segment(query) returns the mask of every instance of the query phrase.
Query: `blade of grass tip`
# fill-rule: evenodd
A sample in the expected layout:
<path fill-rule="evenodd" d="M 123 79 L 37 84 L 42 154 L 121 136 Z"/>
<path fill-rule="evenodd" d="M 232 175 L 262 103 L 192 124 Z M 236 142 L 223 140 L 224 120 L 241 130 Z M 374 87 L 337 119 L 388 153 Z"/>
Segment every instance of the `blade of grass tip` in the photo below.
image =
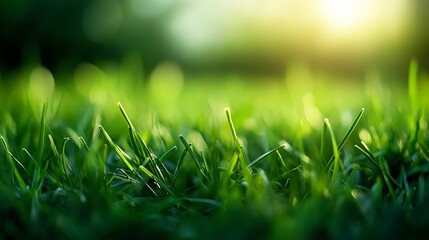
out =
<path fill-rule="evenodd" d="M 238 159 L 239 158 L 238 153 L 234 152 L 233 156 L 232 156 L 228 170 L 228 176 L 232 176 L 230 175 L 232 174 Z"/>
<path fill-rule="evenodd" d="M 15 162 L 24 170 L 27 175 L 28 173 L 26 169 L 22 163 L 14 156 L 9 152 L 9 153 Z"/>
<path fill-rule="evenodd" d="M 283 167 L 284 168 L 286 169 L 286 165 L 284 160 L 279 151 L 277 150 L 276 149 L 276 154 L 278 159 Z"/>
<path fill-rule="evenodd" d="M 232 120 L 231 112 L 229 108 L 225 108 L 225 111 L 227 118 L 228 123 L 234 140 L 234 145 L 235 143 L 236 147 L 239 147 L 240 145 L 236 131 Z"/>
<path fill-rule="evenodd" d="M 206 174 L 205 175 L 204 170 L 202 167 L 200 163 L 197 155 L 193 149 L 191 144 L 188 142 L 187 141 L 181 133 L 179 136 L 179 138 L 182 142 L 185 147 L 188 151 L 191 156 L 192 160 L 193 159 L 197 166 L 200 174 L 207 180 L 208 180 L 208 178 Z"/>
<path fill-rule="evenodd" d="M 137 132 L 124 108 L 120 102 L 117 102 L 118 108 L 119 106 L 120 111 L 125 119 L 128 126 L 129 134 L 132 146 L 138 157 L 137 164 L 141 165 L 140 164 L 140 159 L 144 159 L 148 157 L 152 157 L 150 151 L 145 143 Z"/>
<path fill-rule="evenodd" d="M 359 151 L 363 153 L 366 158 L 376 167 L 379 172 L 380 175 L 382 171 L 382 170 L 379 164 L 375 158 L 372 154 L 367 147 L 367 145 L 362 141 L 361 143 L 364 148 L 359 147 L 361 146 L 355 145 L 354 145 Z"/>
<path fill-rule="evenodd" d="M 29 152 L 26 148 L 22 148 L 22 151 L 29 157 L 33 164 L 37 167 L 39 167 L 35 165 L 39 165 L 38 164 L 37 162 L 34 158 Z"/>
<path fill-rule="evenodd" d="M 360 146 L 355 145 L 356 148 L 364 154 L 367 158 L 371 162 L 376 166 L 379 172 L 378 174 L 381 174 L 387 185 L 391 187 L 391 182 L 393 182 L 397 187 L 402 188 L 400 184 L 398 184 L 394 178 L 387 172 L 387 166 L 382 166 L 381 163 L 378 162 L 375 157 L 370 151 L 367 145 L 362 141 L 361 143 L 364 148 L 358 147 Z"/>
<path fill-rule="evenodd" d="M 103 125 L 99 125 L 99 128 L 101 132 L 105 138 L 111 146 L 115 151 L 119 157 L 128 168 L 133 172 L 135 172 L 135 170 L 134 168 L 129 162 L 124 155 L 122 150 L 114 143 L 109 135 L 106 131 L 102 126 Z"/>
<path fill-rule="evenodd" d="M 43 155 L 44 146 L 44 142 L 46 130 L 46 122 L 45 124 L 46 118 L 47 104 L 45 103 L 43 104 L 41 120 L 40 125 L 39 144 L 38 149 L 37 160 L 41 166 L 42 155 Z"/>
<path fill-rule="evenodd" d="M 174 146 L 171 148 L 166 152 L 159 158 L 159 161 L 162 162 L 171 156 L 173 153 L 174 152 L 177 150 L 177 146 Z"/>
<path fill-rule="evenodd" d="M 288 153 L 296 157 L 301 161 L 307 164 L 309 164 L 311 163 L 311 159 L 308 156 L 292 147 L 286 140 L 281 140 L 280 143 L 280 145 L 282 145 L 284 150 Z"/>
<path fill-rule="evenodd" d="M 172 174 L 167 168 L 163 162 L 168 158 L 177 150 L 177 146 L 174 146 L 171 148 L 158 159 L 158 161 L 163 168 L 163 170 L 167 173 L 171 180 L 172 175 L 173 176 Z"/>
<path fill-rule="evenodd" d="M 362 108 L 350 127 L 347 131 L 345 135 L 341 141 L 338 145 L 338 151 L 341 151 L 345 143 L 351 135 L 355 129 L 357 125 L 362 117 L 365 110 L 366 109 Z"/>
<path fill-rule="evenodd" d="M 364 147 L 366 151 L 373 160 L 373 161 L 378 163 L 377 165 L 380 171 L 387 176 L 389 180 L 393 182 L 397 187 L 402 188 L 400 184 L 398 184 L 396 180 L 392 177 L 388 166 L 386 162 L 384 161 L 376 161 L 376 159 L 374 155 L 371 152 L 369 148 L 366 144 L 366 143 L 362 141 L 361 143 L 363 147 Z"/>
<path fill-rule="evenodd" d="M 118 100 L 117 105 L 119 108 L 121 112 L 127 123 L 129 128 L 134 129 L 134 127 L 131 121 L 122 105 Z"/>
<path fill-rule="evenodd" d="M 351 135 L 362 117 L 365 110 L 366 109 L 362 108 L 357 116 L 354 120 L 352 124 L 338 145 L 338 152 L 341 151 L 345 143 Z M 335 157 L 335 152 L 334 152 L 329 161 L 327 165 L 329 167 Z"/>
<path fill-rule="evenodd" d="M 46 101 L 43 105 L 42 110 L 42 114 L 40 124 L 40 130 L 38 142 L 38 151 L 36 157 L 37 164 L 36 167 L 33 178 L 32 187 L 33 189 L 37 189 L 37 184 L 40 184 L 41 176 L 41 172 L 42 162 L 44 147 L 44 143 L 46 131 L 46 122 L 45 124 L 46 118 L 47 104 Z"/>
<path fill-rule="evenodd" d="M 79 139 L 82 145 L 86 151 L 89 151 L 90 149 L 87 143 L 83 137 L 81 136 L 80 135 Z"/>
<path fill-rule="evenodd" d="M 68 174 L 69 170 L 71 172 L 72 170 L 69 164 L 68 163 L 66 153 L 66 146 L 69 141 L 70 141 L 70 138 L 66 137 L 65 139 L 64 137 L 62 144 L 61 157 L 61 161 L 63 169 L 63 172 L 68 178 Z"/>
<path fill-rule="evenodd" d="M 183 160 L 185 157 L 188 150 L 185 148 L 181 155 L 177 164 L 172 178 L 170 183 L 170 187 L 174 186 L 176 180 L 181 168 Z"/>
<path fill-rule="evenodd" d="M 25 169 L 24 167 L 11 153 L 5 138 L 2 136 L 0 136 L 0 139 L 6 152 L 6 158 L 9 163 L 11 166 L 13 174 L 18 184 L 21 189 L 26 189 L 26 185 L 22 177 L 19 172 L 14 163 L 14 159 L 16 159 L 15 161 Z"/>
<path fill-rule="evenodd" d="M 266 157 L 273 153 L 278 151 L 280 149 L 285 148 L 285 147 L 284 143 L 283 145 L 278 146 L 273 149 L 270 150 L 257 158 L 249 164 L 248 163 L 248 168 L 252 168 L 251 167 L 259 162 Z"/>
<path fill-rule="evenodd" d="M 48 134 L 48 138 L 50 143 L 50 145 L 55 157 L 59 159 L 59 153 L 57 149 L 54 141 L 51 135 L 52 134 Z"/>
<path fill-rule="evenodd" d="M 241 167 L 244 174 L 245 182 L 246 180 L 249 184 L 251 181 L 251 177 L 252 171 L 247 166 L 244 156 L 242 148 L 232 120 L 231 110 L 229 108 L 225 108 L 225 112 L 227 119 L 232 135 L 234 142 L 235 147 L 237 152 L 238 152 L 238 159 L 240 162 Z"/>
<path fill-rule="evenodd" d="M 130 136 L 132 143 L 134 146 L 139 152 L 143 157 L 152 157 L 149 148 L 138 133 L 127 114 L 124 108 L 120 102 L 117 103 L 117 104 L 120 110 L 126 121 L 130 131 Z"/>
<path fill-rule="evenodd" d="M 330 124 L 329 119 L 325 118 L 324 121 L 331 136 L 331 139 L 334 156 L 332 179 L 331 183 L 333 183 L 335 179 L 338 179 L 340 172 L 341 174 L 344 170 L 344 167 L 341 161 L 338 149 L 337 144 L 333 130 Z"/>

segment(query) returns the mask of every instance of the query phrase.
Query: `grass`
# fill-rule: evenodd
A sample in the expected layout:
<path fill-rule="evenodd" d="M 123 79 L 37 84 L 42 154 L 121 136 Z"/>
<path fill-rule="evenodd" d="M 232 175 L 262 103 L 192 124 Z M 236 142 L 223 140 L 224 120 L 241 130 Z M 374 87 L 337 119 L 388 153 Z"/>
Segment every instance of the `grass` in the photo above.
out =
<path fill-rule="evenodd" d="M 10 77 L 14 84 L 2 83 L 0 138 L 0 238 L 50 237 L 76 239 L 96 239 L 128 236 L 177 239 L 246 239 L 251 238 L 292 239 L 325 238 L 343 239 L 420 237 L 429 223 L 428 202 L 429 144 L 426 113 L 429 98 L 424 97 L 424 80 L 419 81 L 417 61 L 411 61 L 407 88 L 400 82 L 390 84 L 382 79 L 364 82 L 345 82 L 325 81 L 320 76 L 316 79 L 292 79 L 263 82 L 242 80 L 237 75 L 222 83 L 201 77 L 183 83 L 183 89 L 169 89 L 168 85 L 148 88 L 148 82 L 129 79 L 124 83 L 119 72 L 107 72 L 94 88 L 81 88 L 82 81 L 65 81 L 57 83 L 56 90 L 40 94 L 31 89 L 42 89 L 45 79 L 32 81 L 33 88 L 29 87 L 25 72 Z M 157 91 L 163 91 L 161 99 Z"/>

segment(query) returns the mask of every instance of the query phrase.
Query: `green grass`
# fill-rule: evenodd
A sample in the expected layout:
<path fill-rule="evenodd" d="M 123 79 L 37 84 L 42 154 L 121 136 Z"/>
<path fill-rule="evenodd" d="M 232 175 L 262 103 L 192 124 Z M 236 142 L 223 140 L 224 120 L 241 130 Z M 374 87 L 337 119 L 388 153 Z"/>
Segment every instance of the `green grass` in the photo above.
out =
<path fill-rule="evenodd" d="M 268 239 L 345 238 L 349 239 L 405 237 L 420 237 L 429 223 L 429 194 L 429 139 L 426 112 L 429 100 L 425 95 L 426 79 L 419 79 L 417 63 L 412 60 L 407 87 L 401 82 L 390 83 L 387 79 L 348 82 L 324 79 L 330 77 L 318 76 L 314 79 L 291 79 L 271 81 L 251 81 L 234 76 L 223 82 L 216 81 L 215 77 L 192 77 L 183 83 L 183 89 L 173 89 L 166 85 L 152 87 L 156 83 L 131 79 L 123 80 L 120 71 L 106 71 L 103 79 L 93 86 L 71 79 L 57 84 L 56 89 L 39 95 L 34 89 L 43 89 L 43 78 L 28 84 L 26 71 L 9 77 L 13 84 L 3 83 L 1 88 L 0 159 L 0 238 L 50 237 L 72 239 L 97 239 L 129 236 L 180 239 Z"/>

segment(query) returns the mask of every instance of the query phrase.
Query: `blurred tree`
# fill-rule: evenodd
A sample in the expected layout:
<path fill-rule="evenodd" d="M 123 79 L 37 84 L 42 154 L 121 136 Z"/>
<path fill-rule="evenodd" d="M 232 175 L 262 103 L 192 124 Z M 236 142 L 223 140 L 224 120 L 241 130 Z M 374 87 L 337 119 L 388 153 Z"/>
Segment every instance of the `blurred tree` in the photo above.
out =
<path fill-rule="evenodd" d="M 99 1 L 76 0 L 72 1 L 60 0 L 43 0 L 15 1 L 0 1 L 0 27 L 1 31 L 0 38 L 0 69 L 4 72 L 13 70 L 24 65 L 33 64 L 41 64 L 54 71 L 64 71 L 73 70 L 76 65 L 83 61 L 92 62 L 98 62 L 106 60 L 117 60 L 129 52 L 139 52 L 145 60 L 145 65 L 152 66 L 166 57 L 168 51 L 163 46 L 163 37 L 160 31 L 160 25 L 162 21 L 151 20 L 143 22 L 129 13 L 129 9 L 124 6 L 125 2 L 115 1 Z M 96 31 L 103 27 L 101 24 L 110 20 L 112 16 L 97 7 L 109 2 L 114 2 L 121 7 L 120 14 L 126 16 L 118 22 L 118 29 L 106 39 L 94 39 L 100 32 L 94 34 L 87 31 Z M 103 19 L 93 19 L 98 16 Z"/>
<path fill-rule="evenodd" d="M 408 2 L 404 0 L 393 1 L 397 6 L 382 1 L 373 9 L 376 14 L 369 20 L 363 14 L 360 19 L 367 19 L 368 25 L 361 25 L 356 21 L 356 26 L 340 30 L 329 29 L 320 17 L 320 10 L 316 6 L 279 0 L 267 1 L 249 1 L 245 4 L 228 1 L 211 1 L 135 0 L 30 0 L 24 1 L 2 0 L 0 4 L 0 72 L 13 71 L 23 66 L 34 64 L 42 64 L 54 73 L 73 71 L 80 62 L 98 63 L 117 61 L 131 53 L 142 58 L 148 73 L 160 62 L 166 60 L 178 61 L 181 66 L 194 71 L 238 71 L 252 73 L 283 73 L 286 64 L 297 59 L 317 67 L 355 71 L 370 66 L 383 65 L 391 71 L 405 71 L 411 57 L 417 57 L 423 66 L 429 64 L 429 35 L 427 31 L 429 24 L 427 11 L 429 7 L 427 1 L 417 0 Z M 410 10 L 396 19 L 396 12 L 403 3 Z M 389 10 L 396 9 L 392 15 L 380 11 Z"/>

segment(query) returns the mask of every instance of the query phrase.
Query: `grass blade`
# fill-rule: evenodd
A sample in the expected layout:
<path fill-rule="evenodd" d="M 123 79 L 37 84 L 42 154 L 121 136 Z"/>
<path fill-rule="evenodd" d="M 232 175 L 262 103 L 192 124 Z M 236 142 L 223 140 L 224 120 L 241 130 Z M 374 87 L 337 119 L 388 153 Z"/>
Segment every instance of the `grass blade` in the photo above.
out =
<path fill-rule="evenodd" d="M 340 152 L 342 149 L 344 145 L 353 132 L 360 120 L 365 110 L 366 109 L 362 108 L 357 116 L 354 120 L 352 124 L 338 145 L 337 150 L 333 152 L 332 156 L 331 156 L 329 161 L 327 165 L 326 166 L 325 170 L 330 168 L 330 166 L 335 158 L 336 156 L 335 157 L 336 152 Z M 329 130 L 330 131 L 333 129 Z M 326 125 L 326 122 L 325 123 Z"/>
<path fill-rule="evenodd" d="M 197 155 L 193 149 L 191 144 L 185 139 L 183 135 L 179 135 L 179 139 L 180 139 L 187 150 L 196 164 L 198 169 L 199 174 L 200 174 L 207 180 L 209 179 L 205 173 L 204 168 L 202 168 L 201 163 L 200 165 L 199 159 Z"/>
<path fill-rule="evenodd" d="M 40 166 L 41 166 L 41 160 L 42 162 L 44 148 L 46 128 L 46 119 L 47 103 L 43 104 L 42 114 L 41 118 L 40 127 L 39 142 L 37 158 L 36 158 Z"/>
<path fill-rule="evenodd" d="M 393 188 L 392 183 L 393 182 L 397 187 L 401 189 L 402 188 L 400 184 L 390 175 L 387 164 L 385 165 L 380 165 L 384 163 L 377 161 L 377 160 L 373 154 L 370 151 L 367 145 L 363 142 L 361 142 L 361 143 L 364 148 L 358 147 L 360 146 L 355 145 L 356 148 L 364 154 L 367 158 L 372 163 L 377 167 L 378 173 L 379 174 L 381 174 L 388 188 L 389 192 L 395 201 L 396 201 L 396 194 Z"/>
<path fill-rule="evenodd" d="M 252 172 L 250 168 L 248 168 L 246 163 L 241 145 L 233 123 L 232 118 L 231 112 L 229 108 L 225 108 L 225 112 L 227 119 L 232 135 L 234 142 L 236 152 L 237 150 L 238 156 L 238 160 L 240 161 L 240 165 L 242 170 L 244 174 L 244 179 L 249 183 L 250 183 L 252 178 L 251 177 Z M 237 164 L 233 164 L 230 166 L 234 166 Z"/>
<path fill-rule="evenodd" d="M 61 161 L 63 169 L 64 174 L 67 176 L 68 176 L 68 172 L 71 172 L 72 170 L 68 162 L 66 154 L 66 146 L 68 142 L 69 140 L 70 142 L 70 138 L 67 137 L 63 139 L 62 146 L 61 157 Z"/>
<path fill-rule="evenodd" d="M 248 165 L 247 167 L 250 168 L 254 165 L 256 164 L 266 157 L 273 153 L 278 151 L 280 149 L 285 148 L 286 145 L 282 144 L 284 145 L 277 146 L 276 148 L 272 149 L 269 151 L 265 153 L 259 157 L 257 158 L 249 164 Z M 284 165 L 284 162 L 283 163 Z"/>
<path fill-rule="evenodd" d="M 335 180 L 333 179 L 338 179 L 340 172 L 341 174 L 344 170 L 344 167 L 342 162 L 340 158 L 338 145 L 337 144 L 333 130 L 330 124 L 329 119 L 325 118 L 324 121 L 329 132 L 331 136 L 331 139 L 334 157 L 332 178 L 332 182 Z"/>
<path fill-rule="evenodd" d="M 238 159 L 238 154 L 236 153 L 234 153 L 230 161 L 230 164 L 228 170 L 228 176 L 230 176 L 233 172 Z"/>
<path fill-rule="evenodd" d="M 370 152 L 365 149 L 364 149 L 357 145 L 354 145 L 356 149 L 357 148 L 360 152 L 362 152 L 367 159 L 376 167 L 379 173 L 383 172 L 382 171 L 381 168 L 378 163 L 374 156 L 373 156 L 371 152 Z M 360 143 L 364 144 L 363 142 Z"/>
<path fill-rule="evenodd" d="M 345 135 L 341 141 L 338 145 L 338 151 L 341 151 L 345 143 L 351 135 L 355 129 L 357 125 L 362 117 L 365 110 L 366 109 L 362 108 L 350 127 L 347 131 Z"/>
<path fill-rule="evenodd" d="M 284 168 L 286 169 L 286 165 L 284 160 L 279 151 L 277 149 L 276 154 L 278 159 L 283 167 Z"/>
<path fill-rule="evenodd" d="M 182 153 L 178 161 L 173 175 L 170 183 L 170 187 L 174 186 L 175 183 L 178 175 L 180 171 L 182 164 L 183 160 L 185 157 L 188 150 L 185 147 L 185 149 Z"/>
<path fill-rule="evenodd" d="M 234 143 L 237 148 L 240 148 L 240 142 L 239 142 L 237 134 L 232 120 L 231 112 L 229 108 L 225 108 L 225 111 L 227 118 L 228 123 L 233 137 Z"/>
<path fill-rule="evenodd" d="M 126 112 L 124 108 L 120 102 L 117 103 L 117 104 L 120 110 L 120 111 L 125 119 L 129 129 L 129 133 L 131 142 L 134 150 L 140 159 L 144 159 L 148 157 L 152 160 L 154 160 L 150 151 L 148 147 L 136 130 Z M 140 164 L 140 162 L 137 163 Z"/>
<path fill-rule="evenodd" d="M 135 172 L 135 170 L 134 168 L 129 162 L 125 156 L 121 148 L 114 143 L 109 135 L 102 126 L 103 125 L 99 125 L 99 128 L 101 132 L 105 138 L 111 146 L 115 151 L 124 164 L 133 172 Z"/>
<path fill-rule="evenodd" d="M 19 165 L 25 169 L 23 165 L 12 155 L 5 139 L 3 136 L 0 136 L 0 139 L 6 152 L 6 158 L 10 165 L 10 166 L 12 169 L 13 174 L 18 184 L 21 189 L 26 189 L 26 185 L 22 177 L 19 172 L 14 163 L 14 158 Z"/>
<path fill-rule="evenodd" d="M 38 149 L 36 157 L 37 164 L 33 176 L 32 189 L 39 189 L 41 188 L 37 185 L 40 185 L 42 181 L 41 182 L 42 163 L 44 148 L 45 143 L 46 125 L 46 118 L 47 104 L 45 103 L 44 102 L 42 110 L 42 114 L 40 124 L 40 130 L 38 142 Z"/>
<path fill-rule="evenodd" d="M 167 192 L 172 196 L 176 196 L 175 195 L 168 186 L 155 175 L 148 170 L 148 169 L 143 166 L 139 166 L 140 171 L 141 170 L 147 175 L 151 178 L 158 184 Z"/>
<path fill-rule="evenodd" d="M 55 157 L 58 158 L 59 158 L 59 153 L 57 149 L 54 141 L 51 135 L 52 134 L 48 134 L 48 138 L 50 143 L 50 145 Z"/>

